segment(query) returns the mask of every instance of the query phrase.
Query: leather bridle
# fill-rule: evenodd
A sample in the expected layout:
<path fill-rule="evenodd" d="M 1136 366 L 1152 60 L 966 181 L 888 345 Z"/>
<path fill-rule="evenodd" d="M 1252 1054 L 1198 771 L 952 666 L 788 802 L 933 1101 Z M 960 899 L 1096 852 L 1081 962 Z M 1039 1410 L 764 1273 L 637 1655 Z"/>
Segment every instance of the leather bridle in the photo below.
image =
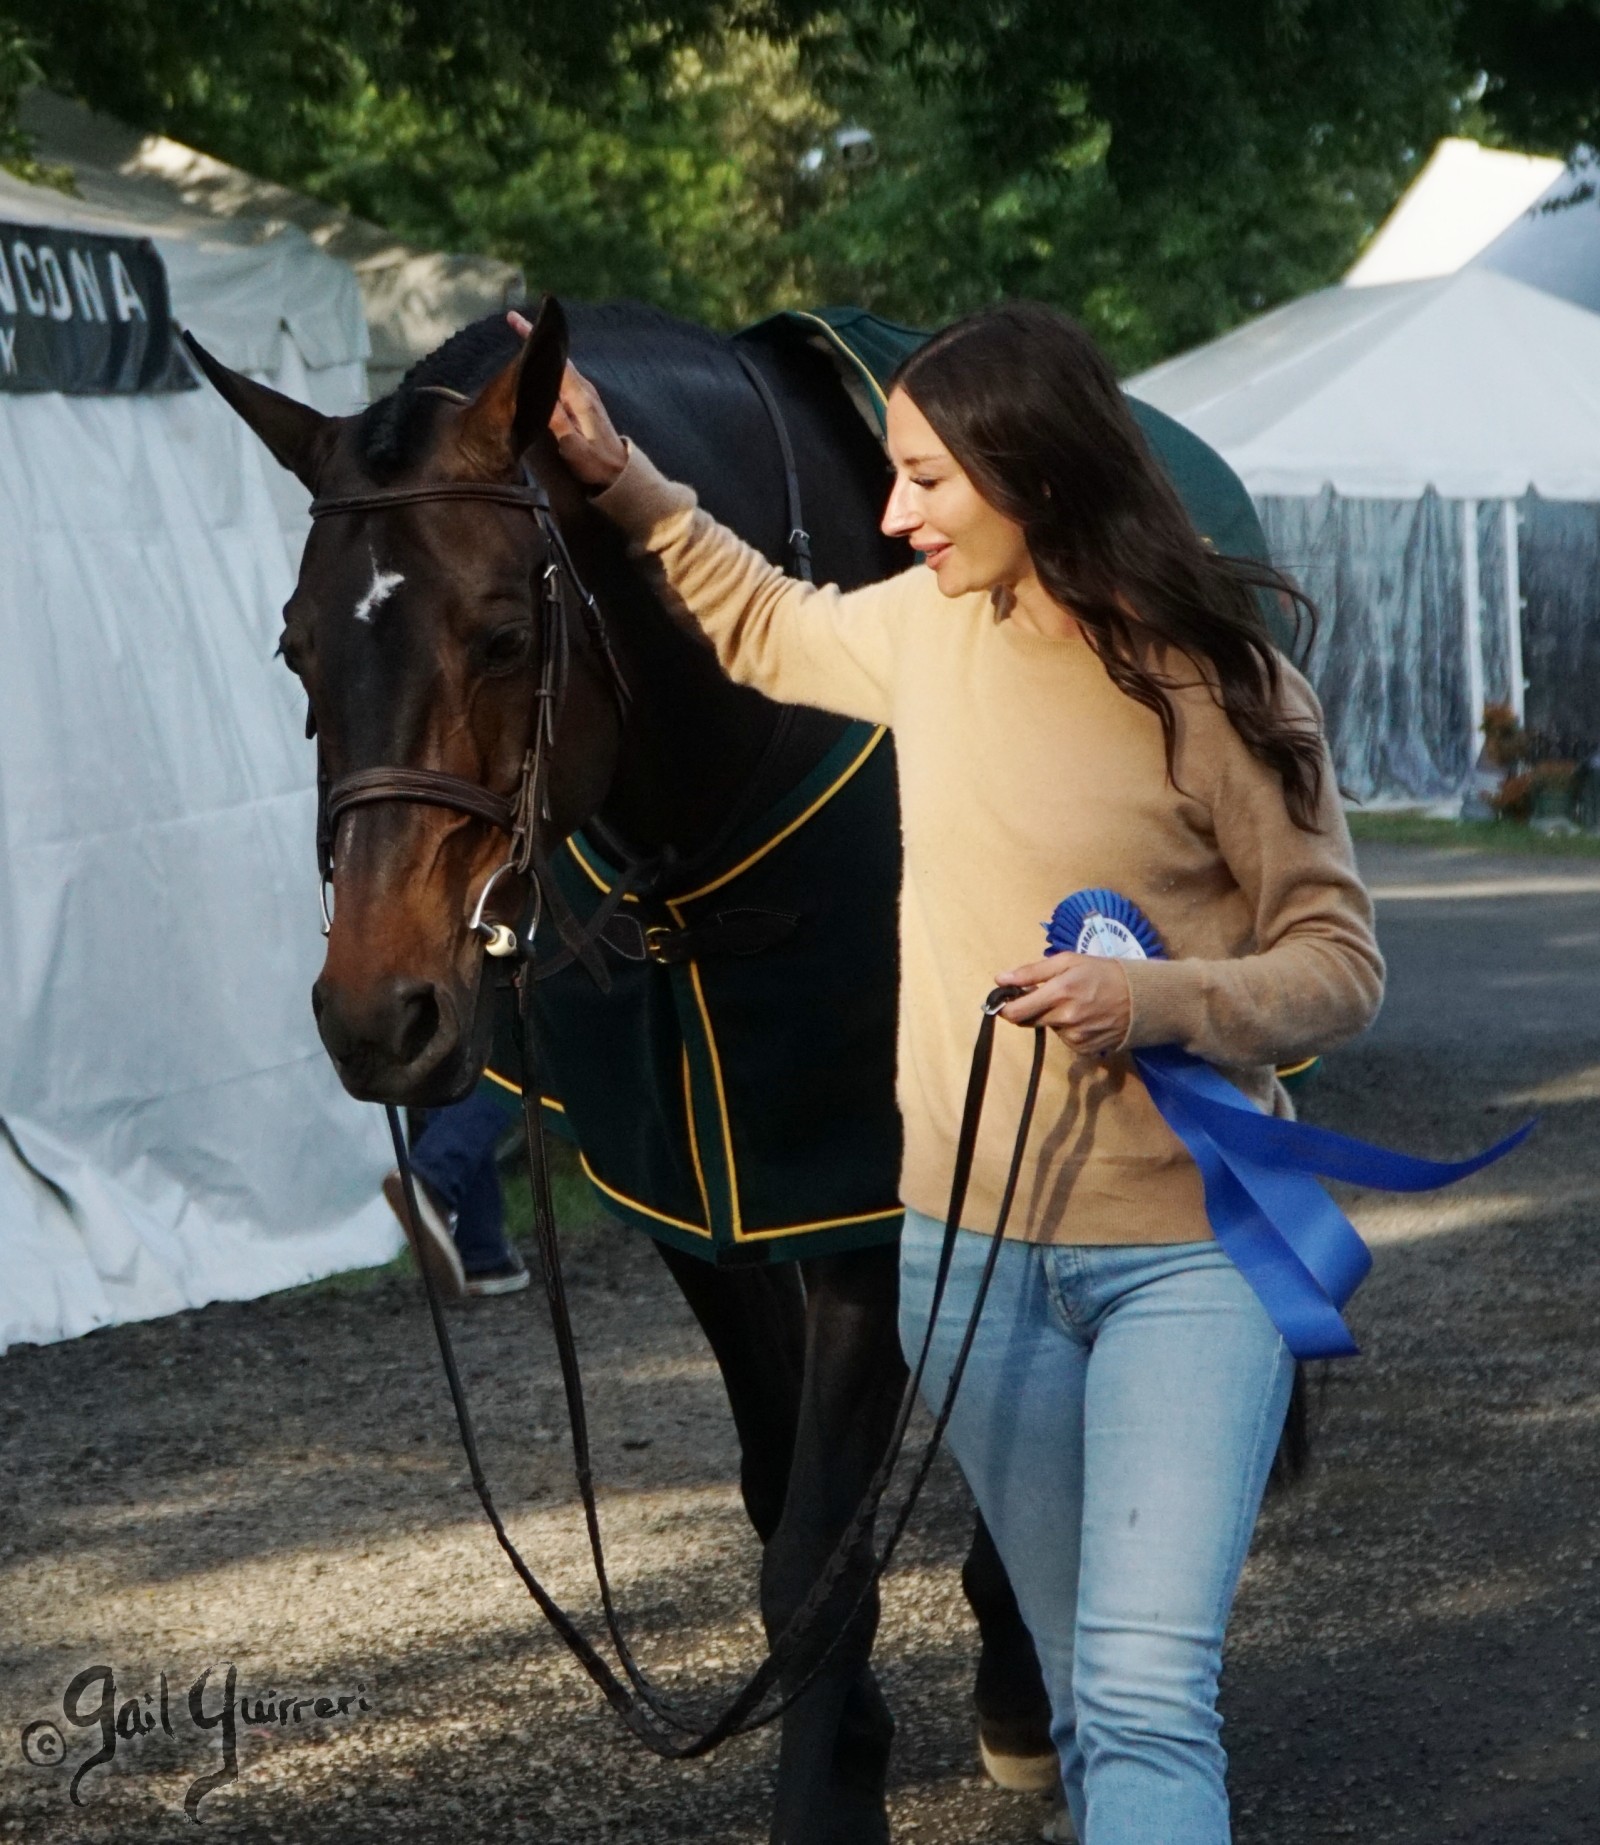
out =
<path fill-rule="evenodd" d="M 605 987 L 610 984 L 595 944 L 614 906 L 584 928 L 572 914 L 548 869 L 538 825 L 550 821 L 549 780 L 554 737 L 570 683 L 573 605 L 602 667 L 620 720 L 625 720 L 631 695 L 612 648 L 602 611 L 579 575 L 544 488 L 524 460 L 521 483 L 443 482 L 314 499 L 309 511 L 313 520 L 441 501 L 469 501 L 510 507 L 530 514 L 545 544 L 538 631 L 539 669 L 531 746 L 524 753 L 517 789 L 510 797 L 451 773 L 394 765 L 364 768 L 330 781 L 319 746 L 317 844 L 325 933 L 332 927 L 327 898 L 340 819 L 356 807 L 393 802 L 438 806 L 485 821 L 510 837 L 508 857 L 485 881 L 474 905 L 468 928 L 484 941 L 487 955 L 532 960 L 534 937 L 541 908 L 547 906 L 565 947 L 559 965 L 580 959 Z M 526 913 L 516 929 L 486 920 L 485 909 L 497 884 L 509 874 L 531 878 Z"/>

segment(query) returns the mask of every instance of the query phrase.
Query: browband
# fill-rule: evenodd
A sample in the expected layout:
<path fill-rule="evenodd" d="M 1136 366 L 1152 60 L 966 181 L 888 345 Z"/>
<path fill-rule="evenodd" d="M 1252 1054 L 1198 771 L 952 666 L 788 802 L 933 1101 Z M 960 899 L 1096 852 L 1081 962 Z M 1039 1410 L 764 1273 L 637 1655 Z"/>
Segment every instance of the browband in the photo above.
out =
<path fill-rule="evenodd" d="M 479 500 L 514 506 L 537 514 L 550 512 L 550 502 L 542 486 L 462 481 L 425 484 L 407 488 L 384 489 L 357 495 L 313 499 L 309 510 L 312 519 L 436 500 Z"/>

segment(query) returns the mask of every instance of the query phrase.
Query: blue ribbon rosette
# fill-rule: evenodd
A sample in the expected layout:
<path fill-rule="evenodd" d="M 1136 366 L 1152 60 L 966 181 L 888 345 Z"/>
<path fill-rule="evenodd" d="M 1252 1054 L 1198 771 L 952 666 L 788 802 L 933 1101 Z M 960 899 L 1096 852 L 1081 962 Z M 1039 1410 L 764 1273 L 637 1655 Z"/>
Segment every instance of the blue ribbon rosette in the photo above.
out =
<path fill-rule="evenodd" d="M 1480 1171 L 1521 1145 L 1536 1124 L 1531 1120 L 1483 1153 L 1460 1162 L 1440 1162 L 1398 1153 L 1331 1131 L 1268 1115 L 1209 1064 L 1174 1045 L 1133 1050 L 1130 1055 L 1158 1110 L 1194 1159 L 1202 1177 L 1207 1214 L 1218 1242 L 1249 1283 L 1297 1359 L 1353 1356 L 1359 1351 L 1340 1313 L 1371 1267 L 1371 1252 L 1318 1179 L 1331 1178 L 1375 1189 L 1408 1193 L 1437 1189 Z M 1048 954 L 1067 951 L 1129 959 L 1166 959 L 1160 936 L 1138 907 L 1114 891 L 1098 889 L 1077 892 L 1060 903 L 1046 926 Z"/>

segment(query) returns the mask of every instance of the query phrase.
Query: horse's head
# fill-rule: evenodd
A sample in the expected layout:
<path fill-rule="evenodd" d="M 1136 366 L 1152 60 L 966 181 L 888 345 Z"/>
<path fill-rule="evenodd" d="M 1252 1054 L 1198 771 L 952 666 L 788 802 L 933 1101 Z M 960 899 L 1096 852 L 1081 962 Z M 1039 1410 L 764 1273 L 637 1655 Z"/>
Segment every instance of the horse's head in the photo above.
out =
<path fill-rule="evenodd" d="M 346 1088 L 362 1099 L 433 1105 L 463 1094 L 482 1068 L 492 1022 L 483 924 L 516 923 L 528 886 L 517 872 L 499 877 L 484 907 L 483 891 L 508 859 L 510 838 L 492 819 L 441 799 L 450 786 L 437 779 L 420 799 L 396 778 L 376 782 L 363 771 L 410 770 L 488 791 L 510 807 L 523 790 L 557 624 L 548 601 L 552 524 L 534 511 L 531 493 L 477 497 L 472 488 L 515 488 L 529 465 L 560 508 L 574 512 L 582 496 L 561 468 L 547 429 L 566 359 L 565 317 L 547 300 L 533 335 L 473 397 L 439 385 L 406 386 L 358 418 L 328 418 L 196 354 L 220 393 L 327 510 L 313 522 L 295 590 L 284 610 L 283 658 L 305 687 L 322 757 L 333 899 L 326 960 L 312 996 L 321 1036 Z M 599 805 L 615 766 L 621 720 L 595 639 L 572 608 L 565 690 L 545 752 L 548 789 L 534 820 L 542 850 L 566 835 Z M 577 586 L 560 570 L 553 588 L 570 601 Z"/>

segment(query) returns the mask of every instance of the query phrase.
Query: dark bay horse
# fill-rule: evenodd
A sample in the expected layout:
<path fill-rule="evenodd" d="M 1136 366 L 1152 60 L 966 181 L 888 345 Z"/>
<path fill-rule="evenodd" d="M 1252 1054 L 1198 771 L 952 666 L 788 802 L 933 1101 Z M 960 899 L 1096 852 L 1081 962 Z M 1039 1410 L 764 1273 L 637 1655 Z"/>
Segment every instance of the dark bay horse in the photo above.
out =
<path fill-rule="evenodd" d="M 396 392 L 355 418 L 327 418 L 197 355 L 215 385 L 285 466 L 322 500 L 451 483 L 512 483 L 526 464 L 543 487 L 580 574 L 597 597 L 631 699 L 620 709 L 593 634 L 576 624 L 569 687 L 553 741 L 545 851 L 587 824 L 643 861 L 694 864 L 724 835 L 731 814 L 760 812 L 801 781 L 840 739 L 843 721 L 816 711 L 781 708 L 725 679 L 708 647 L 677 623 L 560 462 L 547 426 L 569 345 L 563 315 L 550 303 L 525 347 L 498 318 L 475 323 L 413 369 Z M 526 509 L 482 499 L 420 497 L 316 523 L 285 616 L 283 656 L 307 689 L 329 780 L 391 765 L 440 772 L 512 797 L 532 734 L 545 545 Z M 763 1545 L 760 1605 L 773 1635 L 804 1598 L 882 1455 L 905 1375 L 896 1332 L 897 1262 L 892 1226 L 858 1248 L 728 1269 L 657 1242 L 718 1360 L 738 1431 L 744 1504 Z M 502 833 L 469 812 L 389 797 L 342 814 L 332 855 L 333 906 L 326 961 L 312 997 L 322 1038 L 347 1089 L 361 1099 L 434 1107 L 464 1094 L 481 1073 L 494 1023 L 490 964 L 469 920 L 506 851 Z M 693 483 L 711 512 L 776 558 L 790 526 L 772 418 L 724 339 L 644 308 L 576 310 L 571 345 L 619 423 L 670 475 Z M 785 1845 L 881 1845 L 888 1837 L 883 1790 L 894 1724 L 868 1664 L 878 1607 L 871 1596 L 825 1669 L 784 1718 L 771 1838 Z M 820 354 L 766 353 L 762 367 L 791 437 L 820 579 L 847 587 L 904 569 L 911 557 L 876 528 L 888 482 L 885 459 Z M 1053 1780 L 1048 1711 L 1030 1641 L 982 1525 L 962 1577 L 981 1629 L 977 1700 L 985 1754 Z M 893 983 L 856 998 L 892 1065 Z M 893 790 L 877 818 L 879 856 L 898 861 Z M 893 898 L 876 902 L 871 925 L 893 944 Z M 521 893 L 510 880 L 496 891 L 513 923 Z"/>

